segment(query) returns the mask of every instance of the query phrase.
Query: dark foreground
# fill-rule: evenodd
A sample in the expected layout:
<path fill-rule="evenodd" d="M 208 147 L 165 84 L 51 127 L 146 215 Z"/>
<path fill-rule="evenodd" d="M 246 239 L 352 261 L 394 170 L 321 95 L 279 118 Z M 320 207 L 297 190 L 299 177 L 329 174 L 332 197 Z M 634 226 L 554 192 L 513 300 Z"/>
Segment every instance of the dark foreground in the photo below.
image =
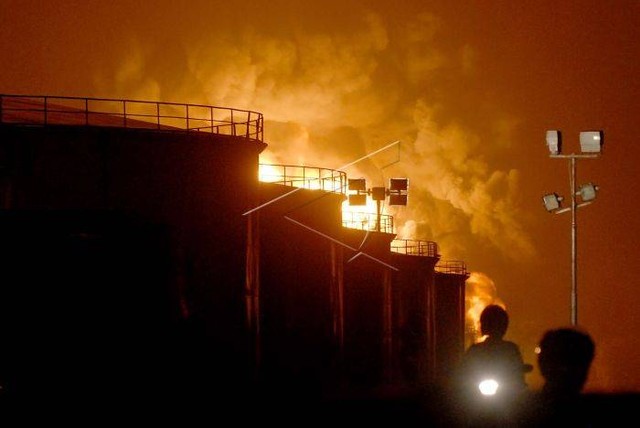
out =
<path fill-rule="evenodd" d="M 636 418 L 640 403 L 640 393 L 600 394 L 586 394 L 577 402 L 560 410 L 546 409 L 543 416 L 531 401 L 523 401 L 520 409 L 507 415 L 492 413 L 490 408 L 481 409 L 484 413 L 480 417 L 477 412 L 472 415 L 445 390 L 438 388 L 405 390 L 390 388 L 356 391 L 348 388 L 322 392 L 297 385 L 232 385 L 224 383 L 184 387 L 168 381 L 165 385 L 159 381 L 149 387 L 121 385 L 117 387 L 93 388 L 88 385 L 78 391 L 54 385 L 35 394 L 12 395 L 2 391 L 0 414 L 3 421 L 21 421 L 21 424 L 59 422 L 89 426 L 99 423 L 130 423 L 155 424 L 178 423 L 182 426 L 224 424 L 274 423 L 280 426 L 294 426 L 348 424 L 356 426 L 391 424 L 399 426 L 469 427 L 474 426 L 625 426 Z"/>

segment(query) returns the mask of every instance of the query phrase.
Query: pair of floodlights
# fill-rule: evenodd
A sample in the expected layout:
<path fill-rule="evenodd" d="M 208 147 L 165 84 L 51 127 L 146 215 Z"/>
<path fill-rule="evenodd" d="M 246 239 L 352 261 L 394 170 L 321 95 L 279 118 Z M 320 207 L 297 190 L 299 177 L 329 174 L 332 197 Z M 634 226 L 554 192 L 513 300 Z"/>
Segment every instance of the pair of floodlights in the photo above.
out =
<path fill-rule="evenodd" d="M 581 197 L 582 203 L 577 204 L 577 207 L 585 206 L 591 203 L 595 200 L 597 192 L 600 187 L 592 183 L 589 183 L 581 185 L 575 195 Z M 556 193 L 551 193 L 543 196 L 543 203 L 548 212 L 554 212 L 558 214 L 571 210 L 571 208 L 561 208 L 564 198 Z"/>
<path fill-rule="evenodd" d="M 552 158 L 566 158 L 572 160 L 571 177 L 571 187 L 575 181 L 575 160 L 582 158 L 597 158 L 602 152 L 602 146 L 604 140 L 602 131 L 586 131 L 580 132 L 580 143 L 581 153 L 565 155 L 561 154 L 562 142 L 561 132 L 557 130 L 546 131 L 546 143 Z M 582 185 L 575 189 L 575 196 L 579 196 L 583 201 L 575 206 L 580 207 L 590 204 L 595 200 L 599 187 L 591 182 Z M 556 193 L 551 193 L 543 196 L 543 203 L 547 211 L 556 213 L 557 214 L 571 210 L 571 208 L 562 208 L 562 203 L 564 198 Z"/>
<path fill-rule="evenodd" d="M 370 195 L 374 201 L 383 201 L 389 195 L 389 205 L 407 206 L 408 178 L 390 178 L 388 188 L 382 187 L 373 187 L 368 189 L 364 178 L 358 179 L 348 179 L 348 191 L 355 192 L 348 195 L 349 205 L 367 205 L 367 196 Z"/>
<path fill-rule="evenodd" d="M 581 151 L 584 154 L 598 154 L 602 152 L 603 136 L 603 131 L 582 131 L 579 136 Z M 562 136 L 560 131 L 556 130 L 548 130 L 546 133 L 546 141 L 549 151 L 552 156 L 561 155 L 562 141 Z"/>

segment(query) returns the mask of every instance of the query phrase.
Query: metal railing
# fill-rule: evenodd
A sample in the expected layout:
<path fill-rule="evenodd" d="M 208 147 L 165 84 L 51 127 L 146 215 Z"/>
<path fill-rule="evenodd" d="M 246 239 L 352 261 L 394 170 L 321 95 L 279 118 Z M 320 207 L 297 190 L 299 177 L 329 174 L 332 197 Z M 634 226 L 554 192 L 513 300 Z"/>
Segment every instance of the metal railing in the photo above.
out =
<path fill-rule="evenodd" d="M 246 110 L 195 104 L 134 100 L 89 98 L 49 96 L 0 94 L 0 123 L 44 126 L 51 125 L 98 126 L 190 132 L 199 132 L 242 137 L 263 143 L 263 115 L 257 112 Z"/>
<path fill-rule="evenodd" d="M 344 227 L 349 228 L 370 231 L 379 231 L 385 233 L 394 233 L 393 217 L 390 215 L 381 214 L 378 219 L 378 215 L 374 213 L 364 212 L 360 212 L 342 211 L 342 222 Z M 378 220 L 380 222 L 380 226 L 378 229 Z"/>
<path fill-rule="evenodd" d="M 452 260 L 447 261 L 442 261 L 435 265 L 435 271 L 439 273 L 459 275 L 469 276 L 469 273 L 466 267 L 466 263 L 464 261 Z"/>
<path fill-rule="evenodd" d="M 346 173 L 341 171 L 326 168 L 279 164 L 259 164 L 259 179 L 260 181 L 313 190 L 321 190 L 329 192 L 345 194 L 347 184 Z"/>
<path fill-rule="evenodd" d="M 436 242 L 430 241 L 407 239 L 396 239 L 391 242 L 391 251 L 394 252 L 407 255 L 412 255 L 435 258 L 438 257 L 438 247 Z"/>

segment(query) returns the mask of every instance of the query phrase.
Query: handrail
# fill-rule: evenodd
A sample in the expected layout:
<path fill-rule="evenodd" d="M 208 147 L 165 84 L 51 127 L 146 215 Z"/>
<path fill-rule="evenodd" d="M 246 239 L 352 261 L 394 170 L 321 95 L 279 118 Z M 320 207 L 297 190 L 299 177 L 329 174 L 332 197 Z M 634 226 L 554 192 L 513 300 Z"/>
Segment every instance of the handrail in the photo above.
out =
<path fill-rule="evenodd" d="M 167 131 L 198 132 L 236 136 L 263 143 L 263 114 L 254 111 L 206 105 L 138 100 L 35 95 L 0 94 L 0 123 L 8 124 L 39 125 L 45 126 L 54 125 L 101 126 L 141 129 L 153 129 Z"/>
<path fill-rule="evenodd" d="M 439 257 L 437 243 L 432 241 L 408 239 L 396 239 L 391 242 L 391 251 L 402 254 L 436 258 Z"/>
<path fill-rule="evenodd" d="M 393 216 L 384 214 L 380 214 L 379 219 L 377 213 L 362 212 L 342 211 L 342 221 L 343 227 L 368 231 L 376 231 L 393 234 L 394 232 Z M 379 227 L 378 226 L 378 221 L 380 222 Z"/>
<path fill-rule="evenodd" d="M 466 263 L 464 261 L 454 260 L 440 261 L 435 267 L 435 271 L 439 273 L 469 276 L 469 273 L 466 267 Z"/>
<path fill-rule="evenodd" d="M 259 164 L 259 179 L 260 181 L 313 190 L 321 190 L 345 195 L 347 184 L 346 173 L 342 171 L 319 167 L 295 165 L 277 164 Z"/>

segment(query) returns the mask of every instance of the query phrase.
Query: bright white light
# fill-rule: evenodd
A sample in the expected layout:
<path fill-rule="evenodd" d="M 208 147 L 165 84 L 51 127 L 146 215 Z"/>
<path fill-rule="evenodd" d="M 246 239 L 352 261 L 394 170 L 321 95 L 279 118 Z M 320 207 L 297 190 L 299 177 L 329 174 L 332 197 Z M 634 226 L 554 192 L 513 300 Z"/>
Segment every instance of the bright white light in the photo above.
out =
<path fill-rule="evenodd" d="M 598 186 L 591 183 L 587 183 L 589 184 L 582 185 L 580 188 L 579 193 L 583 201 L 585 201 L 585 202 L 594 200 L 596 197 L 596 193 L 599 189 Z"/>
<path fill-rule="evenodd" d="M 561 135 L 560 131 L 554 130 L 547 130 L 546 133 L 546 143 L 551 154 L 556 155 L 560 153 L 561 147 Z"/>
<path fill-rule="evenodd" d="M 496 394 L 499 387 L 499 385 L 497 381 L 493 379 L 488 379 L 481 381 L 478 386 L 479 389 L 482 395 L 489 396 L 495 395 Z"/>
<path fill-rule="evenodd" d="M 543 202 L 546 209 L 550 212 L 554 211 L 560 208 L 563 198 L 555 193 L 551 193 L 553 194 L 548 194 L 543 196 Z"/>
<path fill-rule="evenodd" d="M 600 153 L 602 144 L 603 136 L 602 131 L 584 131 L 580 133 L 580 141 L 581 151 L 584 153 Z"/>

